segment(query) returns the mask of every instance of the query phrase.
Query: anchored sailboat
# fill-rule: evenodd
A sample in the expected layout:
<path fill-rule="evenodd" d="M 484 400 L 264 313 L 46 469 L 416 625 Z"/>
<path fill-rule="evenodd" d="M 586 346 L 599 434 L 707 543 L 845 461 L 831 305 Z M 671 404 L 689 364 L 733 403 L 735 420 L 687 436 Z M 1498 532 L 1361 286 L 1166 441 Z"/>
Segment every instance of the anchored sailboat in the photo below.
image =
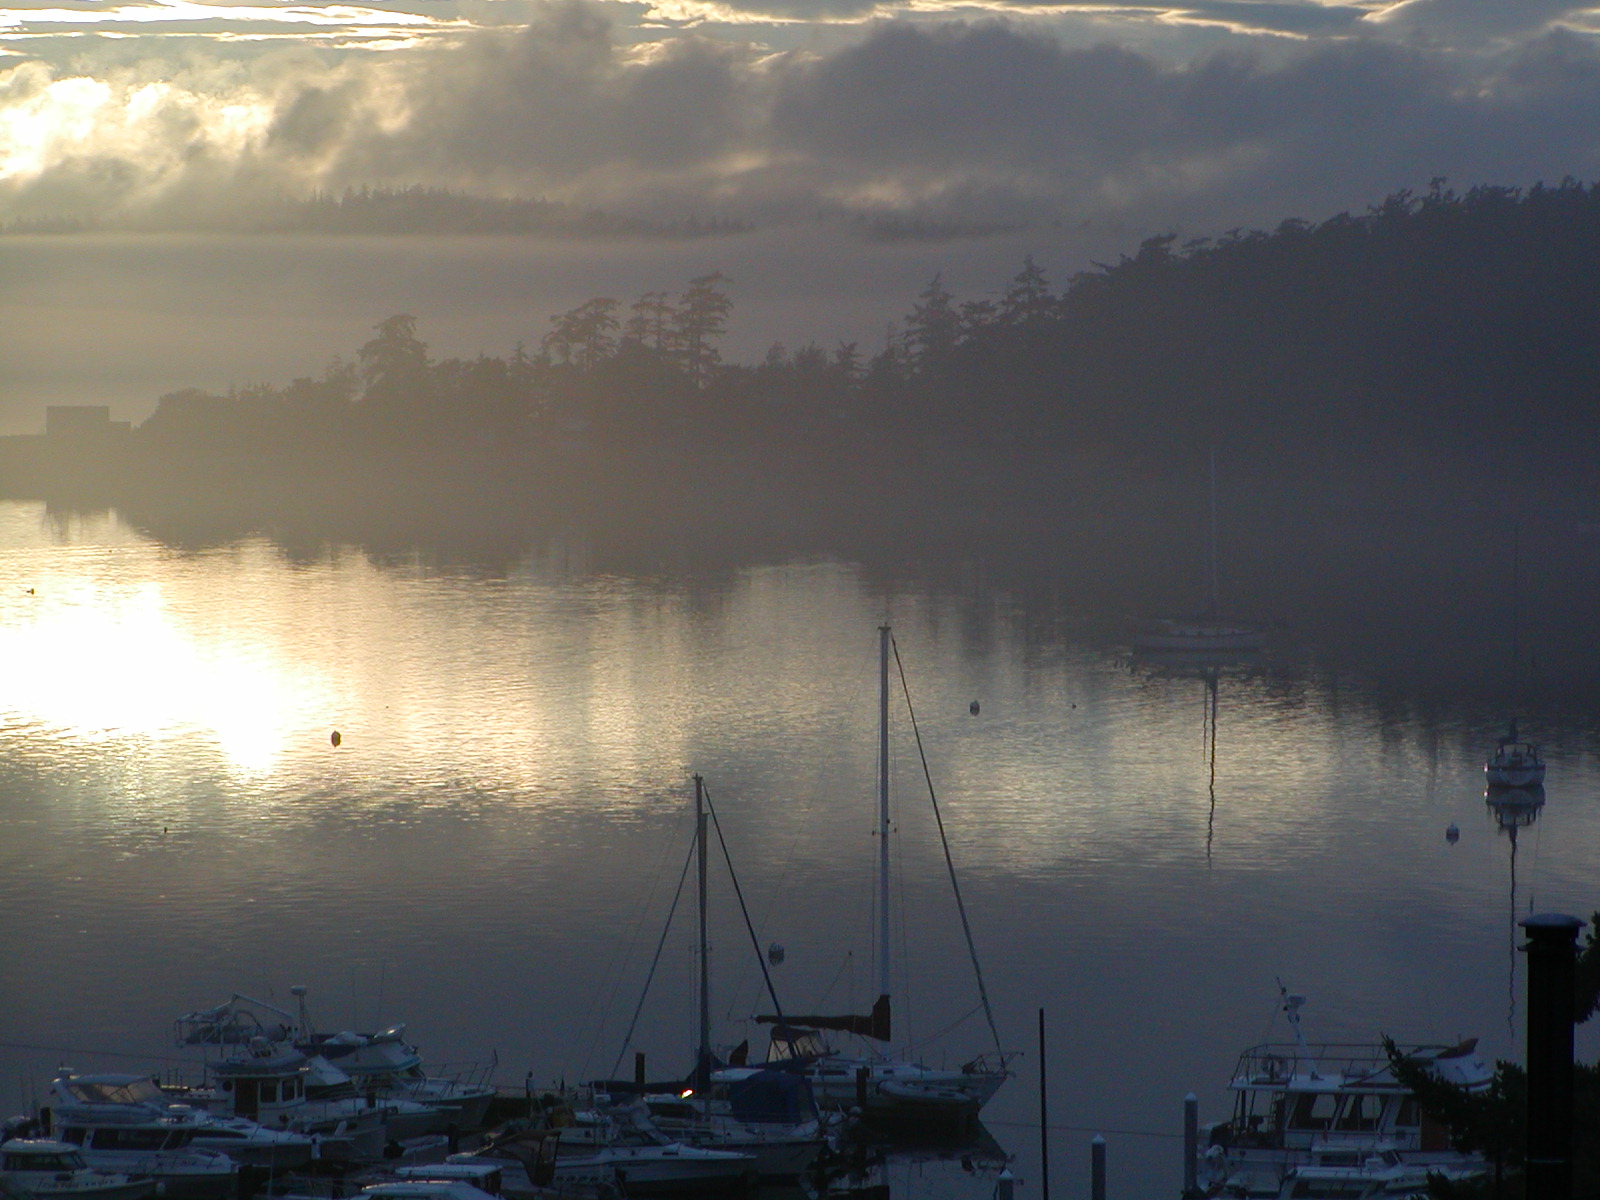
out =
<path fill-rule="evenodd" d="M 819 1105 L 860 1112 L 868 1119 L 886 1123 L 945 1128 L 968 1125 L 1009 1076 L 1008 1063 L 1015 1056 L 1000 1045 L 942 823 L 939 818 L 941 839 L 977 980 L 982 1005 L 996 1043 L 993 1054 L 982 1054 L 957 1068 L 936 1068 L 886 1050 L 892 1036 L 890 965 L 889 742 L 889 661 L 892 642 L 890 626 L 880 626 L 878 821 L 878 964 L 879 996 L 868 1014 L 759 1015 L 755 1020 L 773 1026 L 768 1060 L 801 1060 Z M 827 1036 L 830 1032 L 855 1038 L 859 1048 L 850 1052 L 838 1049 Z"/>
<path fill-rule="evenodd" d="M 1203 613 L 1193 616 L 1160 618 L 1149 623 L 1135 634 L 1133 642 L 1135 651 L 1203 656 L 1218 654 L 1235 654 L 1262 650 L 1265 640 L 1263 630 L 1246 624 L 1226 621 L 1220 617 L 1218 574 L 1218 528 L 1215 450 L 1210 457 L 1210 517 L 1208 543 L 1208 601 Z"/>
<path fill-rule="evenodd" d="M 1506 736 L 1499 738 L 1485 765 L 1485 778 L 1488 790 L 1542 788 L 1546 770 L 1539 745 L 1519 737 L 1517 718 L 1513 716 Z M 1512 549 L 1513 576 L 1511 627 L 1511 689 L 1514 705 L 1521 705 L 1521 685 L 1519 628 L 1520 616 L 1520 525 L 1513 530 Z"/>

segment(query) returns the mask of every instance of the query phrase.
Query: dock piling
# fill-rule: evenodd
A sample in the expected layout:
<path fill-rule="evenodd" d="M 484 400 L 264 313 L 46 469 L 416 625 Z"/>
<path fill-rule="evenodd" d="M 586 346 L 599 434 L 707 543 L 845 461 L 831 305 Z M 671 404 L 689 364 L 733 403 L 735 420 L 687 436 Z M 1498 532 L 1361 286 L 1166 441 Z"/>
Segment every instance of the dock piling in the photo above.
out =
<path fill-rule="evenodd" d="M 1188 1200 L 1198 1195 L 1197 1180 L 1198 1139 L 1198 1099 L 1192 1091 L 1185 1096 L 1184 1105 L 1183 1146 L 1184 1159 L 1183 1170 L 1183 1197 Z"/>

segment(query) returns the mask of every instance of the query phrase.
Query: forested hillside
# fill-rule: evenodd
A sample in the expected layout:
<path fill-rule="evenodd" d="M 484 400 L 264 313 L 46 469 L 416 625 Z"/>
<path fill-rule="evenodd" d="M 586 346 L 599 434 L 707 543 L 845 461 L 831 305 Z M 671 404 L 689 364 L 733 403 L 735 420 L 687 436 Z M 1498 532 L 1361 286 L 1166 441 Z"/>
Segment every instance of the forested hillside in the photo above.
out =
<path fill-rule="evenodd" d="M 1515 525 L 1527 554 L 1588 578 L 1600 521 L 1595 454 L 1600 426 L 1600 188 L 1569 181 L 1558 186 L 1392 196 L 1366 212 L 1189 242 L 1163 236 L 1057 285 L 1029 258 L 999 295 L 974 301 L 950 294 L 936 275 L 877 345 L 773 345 L 759 363 L 724 362 L 720 342 L 736 311 L 737 285 L 713 273 L 639 298 L 596 297 L 563 314 L 530 317 L 528 340 L 507 358 L 434 359 L 417 316 L 395 313 L 320 376 L 214 395 L 194 390 L 165 396 L 145 424 L 102 445 L 35 439 L 0 462 L 7 491 L 215 522 L 221 530 L 291 523 L 332 537 L 385 524 L 459 532 L 531 521 L 578 522 L 635 546 L 695 543 L 718 551 L 863 553 L 866 546 L 1008 553 L 1024 564 L 1096 565 L 1089 585 L 1122 595 L 1195 595 L 1209 457 L 1219 462 L 1231 592 L 1242 604 L 1282 605 L 1285 580 L 1304 574 L 1306 595 L 1293 602 L 1371 609 L 1397 590 L 1446 579 L 1457 594 L 1490 578 Z"/>

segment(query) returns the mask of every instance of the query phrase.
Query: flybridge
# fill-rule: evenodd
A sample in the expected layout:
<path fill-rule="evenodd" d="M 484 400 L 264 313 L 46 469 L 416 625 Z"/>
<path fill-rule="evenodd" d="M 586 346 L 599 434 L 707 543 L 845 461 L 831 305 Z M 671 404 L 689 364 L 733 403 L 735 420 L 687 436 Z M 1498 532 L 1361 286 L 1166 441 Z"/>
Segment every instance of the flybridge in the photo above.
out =
<path fill-rule="evenodd" d="M 1306 1091 L 1363 1090 L 1404 1091 L 1382 1045 L 1349 1043 L 1302 1044 L 1298 1043 L 1261 1043 L 1242 1052 L 1233 1076 L 1232 1089 L 1281 1090 L 1290 1087 Z M 1455 1045 L 1419 1045 L 1401 1048 L 1402 1057 L 1430 1066 L 1441 1078 L 1475 1090 L 1487 1086 L 1493 1073 L 1476 1054 L 1477 1038 L 1471 1038 Z"/>

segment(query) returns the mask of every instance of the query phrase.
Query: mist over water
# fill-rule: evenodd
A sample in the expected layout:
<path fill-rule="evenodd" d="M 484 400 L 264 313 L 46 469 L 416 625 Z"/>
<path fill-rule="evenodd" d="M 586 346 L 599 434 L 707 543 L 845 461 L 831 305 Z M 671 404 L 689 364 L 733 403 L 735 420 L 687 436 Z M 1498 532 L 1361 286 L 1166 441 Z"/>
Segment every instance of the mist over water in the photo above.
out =
<path fill-rule="evenodd" d="M 1223 1085 L 1242 1047 L 1288 1031 L 1274 1017 L 1278 978 L 1308 995 L 1307 1036 L 1328 1040 L 1480 1038 L 1488 1056 L 1520 1057 L 1522 980 L 1514 918 L 1530 910 L 1594 909 L 1594 712 L 1585 692 L 1552 686 L 1563 660 L 1527 687 L 1524 731 L 1546 743 L 1549 803 L 1512 848 L 1483 799 L 1482 757 L 1507 718 L 1500 644 L 1467 630 L 1482 665 L 1438 688 L 1431 638 L 1386 672 L 1359 622 L 1275 629 L 1268 654 L 1216 672 L 1214 726 L 1205 674 L 1130 659 L 1119 610 L 1080 602 L 1092 563 L 1064 564 L 1050 587 L 967 563 L 860 564 L 827 557 L 642 570 L 582 535 L 531 541 L 515 554 L 372 553 L 339 541 L 294 549 L 254 536 L 183 548 L 109 514 L 78 517 L 14 503 L 0 508 L 0 816 L 0 901 L 8 912 L 0 1002 L 13 1017 L 0 1052 L 0 1099 L 20 1109 L 57 1067 L 158 1070 L 174 1064 L 171 1019 L 239 991 L 283 1003 L 291 983 L 308 984 L 313 1016 L 329 1029 L 404 1020 L 431 1064 L 497 1056 L 505 1083 L 610 1074 L 690 839 L 690 773 L 705 775 L 762 942 L 788 949 L 776 980 L 787 1005 L 870 1003 L 877 624 L 889 619 L 902 655 L 1003 1039 L 1029 1054 L 985 1115 L 1025 1182 L 1039 1179 L 1034 1035 L 1041 1007 L 1049 1023 L 1053 1186 L 1081 1191 L 1091 1135 L 1108 1134 L 1113 1195 L 1158 1196 L 1176 1191 L 1182 1093 L 1196 1091 L 1206 1120 L 1224 1115 Z M 962 1062 L 987 1044 L 916 754 L 896 698 L 897 1026 L 935 1061 Z M 730 889 L 719 879 L 712 900 L 716 1039 L 764 1044 L 749 1019 L 764 1003 Z M 687 1066 L 693 1025 L 689 923 L 679 921 L 634 1043 L 664 1072 Z M 949 1167 L 900 1181 L 898 1195 L 989 1196 L 994 1180 Z M 1524 646 L 1549 636 L 1551 604 L 1524 613 Z"/>
<path fill-rule="evenodd" d="M 554 315 L 601 295 L 628 304 L 647 291 L 680 292 L 691 278 L 721 270 L 735 304 L 722 352 L 730 362 L 757 362 L 775 341 L 793 350 L 813 340 L 829 352 L 841 341 L 858 341 L 865 356 L 882 349 L 886 323 L 899 320 L 937 272 L 948 288 L 977 297 L 1000 291 L 1029 253 L 1059 281 L 1138 240 L 1125 231 L 1042 228 L 989 238 L 935 243 L 876 243 L 842 227 L 819 226 L 694 239 L 568 241 L 534 237 L 384 238 L 115 235 L 7 236 L 0 251 L 0 435 L 41 432 L 48 404 L 110 404 L 115 419 L 141 422 L 161 394 L 191 387 L 213 390 L 319 375 L 336 355 L 351 360 L 379 321 L 398 313 L 413 313 L 434 357 L 509 356 L 519 342 L 535 352 Z"/>

